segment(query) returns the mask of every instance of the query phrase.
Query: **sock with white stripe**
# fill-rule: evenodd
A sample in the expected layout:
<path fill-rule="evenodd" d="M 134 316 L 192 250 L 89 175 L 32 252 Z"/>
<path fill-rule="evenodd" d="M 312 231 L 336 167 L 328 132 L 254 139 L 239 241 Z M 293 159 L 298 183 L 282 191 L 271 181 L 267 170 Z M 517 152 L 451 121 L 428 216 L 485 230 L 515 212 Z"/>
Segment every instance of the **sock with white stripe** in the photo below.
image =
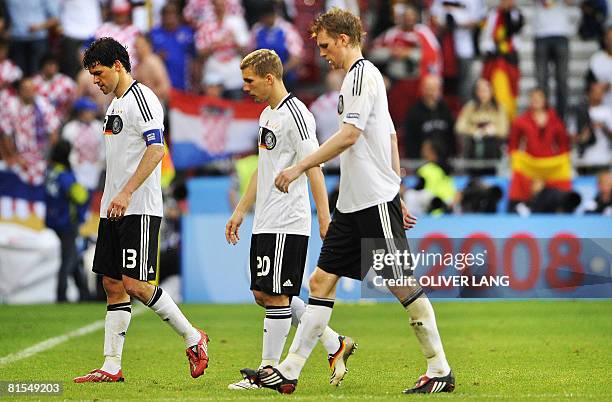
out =
<path fill-rule="evenodd" d="M 146 304 L 149 307 L 164 321 L 168 323 L 175 331 L 184 338 L 186 347 L 191 347 L 197 344 L 201 337 L 200 333 L 190 323 L 170 296 L 159 287 L 155 287 L 155 290 L 151 298 Z"/>
<path fill-rule="evenodd" d="M 442 377 L 448 375 L 450 371 L 450 367 L 446 359 L 440 336 L 437 328 L 435 316 L 433 308 L 428 298 L 421 291 L 409 300 L 401 301 L 409 315 L 410 323 L 419 342 L 423 354 L 427 360 L 428 368 L 425 375 L 430 378 L 437 377 Z"/>
<path fill-rule="evenodd" d="M 269 365 L 274 367 L 278 365 L 291 325 L 291 308 L 288 306 L 268 306 L 266 309 L 266 315 L 264 319 L 262 357 L 260 368 Z"/>
<path fill-rule="evenodd" d="M 101 370 L 111 374 L 117 374 L 121 368 L 122 351 L 126 334 L 131 318 L 131 306 L 130 302 L 119 303 L 107 305 L 107 311 L 105 320 L 104 354 L 105 360 Z"/>
<path fill-rule="evenodd" d="M 297 330 L 287 357 L 278 367 L 279 371 L 288 379 L 297 379 L 307 360 L 319 339 L 322 335 L 331 317 L 333 308 L 334 300 L 328 299 L 310 297 L 308 305 L 300 320 L 300 324 Z"/>
<path fill-rule="evenodd" d="M 339 334 L 332 329 L 328 325 L 324 330 L 320 340 L 328 354 L 333 354 L 337 352 L 340 346 Z M 291 297 L 292 326 L 297 327 L 300 321 L 300 319 L 306 309 L 306 305 L 303 300 L 298 297 Z"/>

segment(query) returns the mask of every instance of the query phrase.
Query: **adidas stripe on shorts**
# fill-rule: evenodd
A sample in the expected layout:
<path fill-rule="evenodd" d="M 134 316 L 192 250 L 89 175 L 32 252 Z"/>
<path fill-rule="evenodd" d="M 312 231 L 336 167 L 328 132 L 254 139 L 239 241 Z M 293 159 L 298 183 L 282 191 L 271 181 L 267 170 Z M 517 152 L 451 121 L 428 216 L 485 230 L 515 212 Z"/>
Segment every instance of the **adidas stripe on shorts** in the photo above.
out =
<path fill-rule="evenodd" d="M 127 215 L 118 220 L 111 220 L 101 217 L 99 226 L 92 271 L 121 281 L 123 275 L 143 281 L 150 281 L 156 278 L 159 234 L 161 217 L 148 215 Z"/>
<path fill-rule="evenodd" d="M 295 296 L 299 295 L 305 266 L 309 237 L 302 235 L 273 233 L 252 234 L 250 252 L 250 268 L 251 282 L 250 289 L 264 292 L 268 294 Z"/>

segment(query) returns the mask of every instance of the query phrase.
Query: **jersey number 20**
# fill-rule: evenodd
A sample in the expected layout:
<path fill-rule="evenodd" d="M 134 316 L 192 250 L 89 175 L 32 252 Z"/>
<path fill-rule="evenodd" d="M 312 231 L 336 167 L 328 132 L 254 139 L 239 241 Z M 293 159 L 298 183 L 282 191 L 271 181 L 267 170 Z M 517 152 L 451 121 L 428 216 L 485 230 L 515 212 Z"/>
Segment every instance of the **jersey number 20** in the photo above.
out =
<path fill-rule="evenodd" d="M 270 269 L 270 258 L 267 256 L 261 257 L 257 256 L 257 276 L 265 276 L 269 273 Z"/>

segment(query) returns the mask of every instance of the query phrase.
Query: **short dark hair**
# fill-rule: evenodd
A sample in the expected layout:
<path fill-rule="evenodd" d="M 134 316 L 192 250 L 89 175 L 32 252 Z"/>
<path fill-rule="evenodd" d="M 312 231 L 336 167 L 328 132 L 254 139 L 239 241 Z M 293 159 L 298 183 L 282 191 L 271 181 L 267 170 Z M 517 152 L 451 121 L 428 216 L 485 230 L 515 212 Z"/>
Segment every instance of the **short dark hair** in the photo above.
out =
<path fill-rule="evenodd" d="M 55 64 L 59 65 L 59 63 L 58 59 L 54 54 L 50 53 L 45 53 L 42 57 L 39 62 L 39 66 L 43 67 L 48 64 Z"/>
<path fill-rule="evenodd" d="M 103 37 L 94 41 L 86 50 L 84 55 L 83 64 L 86 69 L 93 67 L 98 64 L 108 67 L 112 67 L 117 59 L 123 66 L 127 72 L 131 72 L 131 66 L 129 56 L 125 46 L 121 44 L 114 39 L 109 37 Z"/>
<path fill-rule="evenodd" d="M 59 139 L 53 147 L 50 153 L 49 160 L 53 162 L 61 164 L 65 166 L 69 169 L 71 169 L 71 165 L 69 161 L 69 156 L 72 148 L 71 143 L 63 139 Z"/>

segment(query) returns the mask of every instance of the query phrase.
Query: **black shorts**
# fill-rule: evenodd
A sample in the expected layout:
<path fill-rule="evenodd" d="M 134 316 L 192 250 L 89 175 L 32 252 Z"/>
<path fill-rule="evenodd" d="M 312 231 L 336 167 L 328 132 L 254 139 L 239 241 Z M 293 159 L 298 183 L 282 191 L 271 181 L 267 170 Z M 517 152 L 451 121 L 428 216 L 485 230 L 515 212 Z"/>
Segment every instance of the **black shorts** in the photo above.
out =
<path fill-rule="evenodd" d="M 121 281 L 123 275 L 143 281 L 151 281 L 156 278 L 157 268 L 157 258 L 161 217 L 148 215 L 128 215 L 118 220 L 100 219 L 92 271 Z"/>
<path fill-rule="evenodd" d="M 363 280 L 369 270 L 373 266 L 374 254 L 388 252 L 394 253 L 398 251 L 403 254 L 410 255 L 404 227 L 399 194 L 392 201 L 350 213 L 342 213 L 337 210 L 335 211 L 322 246 L 317 266 L 328 273 L 359 280 Z M 412 271 L 406 267 L 394 265 L 387 268 L 382 277 L 391 278 L 397 278 L 411 275 Z M 409 256 L 409 262 L 411 264 L 412 260 Z"/>
<path fill-rule="evenodd" d="M 305 267 L 309 237 L 303 235 L 272 233 L 264 233 L 260 234 L 253 234 L 251 238 L 250 257 L 250 268 L 251 282 L 250 289 L 264 292 L 271 295 L 282 295 L 295 296 L 299 295 Z"/>

